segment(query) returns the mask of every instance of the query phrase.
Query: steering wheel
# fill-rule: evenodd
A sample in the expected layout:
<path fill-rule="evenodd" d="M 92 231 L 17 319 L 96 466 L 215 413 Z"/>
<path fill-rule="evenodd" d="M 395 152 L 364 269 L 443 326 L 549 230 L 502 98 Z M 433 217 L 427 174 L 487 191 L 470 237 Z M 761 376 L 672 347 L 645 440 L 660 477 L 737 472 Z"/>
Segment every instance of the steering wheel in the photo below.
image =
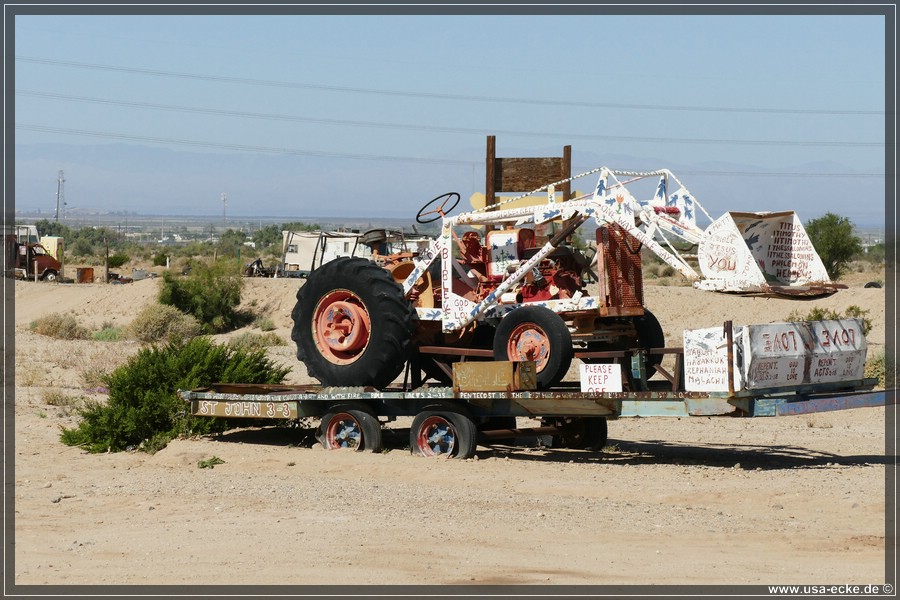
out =
<path fill-rule="evenodd" d="M 450 192 L 435 198 L 422 207 L 417 214 L 416 219 L 417 223 L 425 224 L 430 223 L 442 218 L 456 207 L 460 200 L 460 194 L 455 192 Z M 436 208 L 426 211 L 431 205 L 440 203 Z M 432 214 L 437 215 L 433 218 L 427 219 L 422 218 Z M 449 208 L 445 208 L 447 204 L 452 202 Z"/>

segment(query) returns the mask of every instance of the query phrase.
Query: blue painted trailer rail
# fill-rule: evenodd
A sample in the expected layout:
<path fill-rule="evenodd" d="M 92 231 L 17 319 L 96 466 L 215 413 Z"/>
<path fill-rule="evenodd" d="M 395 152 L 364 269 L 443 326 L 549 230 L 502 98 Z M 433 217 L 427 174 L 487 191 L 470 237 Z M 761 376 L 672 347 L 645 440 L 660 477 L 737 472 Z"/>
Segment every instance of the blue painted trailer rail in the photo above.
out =
<path fill-rule="evenodd" d="M 890 404 L 896 404 L 896 390 L 874 391 L 804 399 L 784 398 L 758 398 L 753 401 L 752 416 L 784 416 L 817 413 L 860 408 L 883 406 Z"/>

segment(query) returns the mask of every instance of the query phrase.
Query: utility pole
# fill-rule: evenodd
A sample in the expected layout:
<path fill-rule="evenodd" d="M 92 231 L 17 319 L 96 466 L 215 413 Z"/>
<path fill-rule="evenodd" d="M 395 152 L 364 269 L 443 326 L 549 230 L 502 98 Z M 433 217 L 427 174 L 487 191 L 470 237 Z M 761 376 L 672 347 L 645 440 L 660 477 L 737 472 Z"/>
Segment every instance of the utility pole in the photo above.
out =
<path fill-rule="evenodd" d="M 55 221 L 58 222 L 59 218 L 59 211 L 61 202 L 63 206 L 65 206 L 64 193 L 64 182 L 65 182 L 63 170 L 59 170 L 58 175 L 58 182 L 57 199 L 55 217 Z"/>
<path fill-rule="evenodd" d="M 227 195 L 224 191 L 221 195 L 221 199 L 223 204 L 223 232 L 225 231 L 226 225 L 226 221 L 227 199 Z"/>

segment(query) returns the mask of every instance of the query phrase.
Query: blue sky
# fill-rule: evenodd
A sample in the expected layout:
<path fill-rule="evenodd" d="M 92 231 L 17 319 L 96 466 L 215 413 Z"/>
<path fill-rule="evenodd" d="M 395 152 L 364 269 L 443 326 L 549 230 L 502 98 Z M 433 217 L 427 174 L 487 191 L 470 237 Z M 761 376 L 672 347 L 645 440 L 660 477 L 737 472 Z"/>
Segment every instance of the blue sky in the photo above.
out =
<path fill-rule="evenodd" d="M 221 215 L 221 193 L 227 193 L 229 215 L 310 217 L 346 214 L 412 218 L 420 205 L 449 190 L 468 196 L 484 190 L 485 137 L 497 135 L 497 156 L 560 156 L 563 145 L 572 145 L 574 174 L 604 165 L 624 169 L 670 168 L 715 217 L 727 210 L 797 210 L 804 220 L 832 211 L 863 224 L 884 223 L 885 61 L 884 18 L 873 15 L 647 15 L 334 15 L 214 16 L 89 15 L 15 16 L 15 95 L 15 99 L 16 208 L 54 210 L 58 170 L 66 172 L 65 198 L 71 209 L 127 210 L 147 214 Z M 574 186 L 587 192 L 595 182 L 587 178 Z"/>

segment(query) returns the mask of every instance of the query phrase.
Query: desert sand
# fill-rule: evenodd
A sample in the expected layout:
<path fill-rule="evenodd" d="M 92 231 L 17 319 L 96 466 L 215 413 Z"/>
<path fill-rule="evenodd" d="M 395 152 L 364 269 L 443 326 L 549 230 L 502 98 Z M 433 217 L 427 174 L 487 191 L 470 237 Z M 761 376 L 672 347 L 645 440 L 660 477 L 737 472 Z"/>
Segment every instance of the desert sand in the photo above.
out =
<path fill-rule="evenodd" d="M 14 509 L 14 571 L 6 576 L 17 586 L 124 585 L 223 586 L 287 585 L 286 594 L 301 593 L 308 585 L 439 585 L 443 586 L 528 585 L 549 594 L 565 585 L 650 585 L 885 584 L 885 418 L 894 408 L 865 408 L 794 417 L 760 418 L 623 418 L 609 422 L 609 445 L 601 452 L 505 445 L 479 446 L 475 460 L 443 460 L 415 457 L 401 446 L 380 454 L 326 451 L 299 428 L 240 429 L 215 438 L 180 439 L 153 455 L 142 452 L 89 454 L 59 442 L 60 428 L 77 425 L 78 411 L 58 398 L 103 399 L 92 383 L 98 372 L 114 369 L 139 349 L 138 343 L 51 339 L 29 331 L 29 323 L 46 314 L 65 311 L 95 330 L 105 323 L 124 325 L 157 297 L 158 278 L 121 285 L 15 282 L 15 400 L 13 478 L 5 489 Z M 769 323 L 816 306 L 842 311 L 852 304 L 867 310 L 875 328 L 868 337 L 870 354 L 885 346 L 885 290 L 864 288 L 862 278 L 831 297 L 810 301 L 737 296 L 698 291 L 688 287 L 646 286 L 646 303 L 662 322 L 669 345 L 681 345 L 682 329 L 718 326 L 729 318 L 736 324 Z M 290 345 L 291 316 L 299 280 L 247 278 L 241 304 L 274 321 L 277 332 Z M 292 367 L 287 383 L 311 383 L 291 345 L 270 348 L 270 357 Z M 198 461 L 215 456 L 225 461 L 211 469 L 198 469 Z M 363 593 L 343 586 L 331 593 Z"/>

